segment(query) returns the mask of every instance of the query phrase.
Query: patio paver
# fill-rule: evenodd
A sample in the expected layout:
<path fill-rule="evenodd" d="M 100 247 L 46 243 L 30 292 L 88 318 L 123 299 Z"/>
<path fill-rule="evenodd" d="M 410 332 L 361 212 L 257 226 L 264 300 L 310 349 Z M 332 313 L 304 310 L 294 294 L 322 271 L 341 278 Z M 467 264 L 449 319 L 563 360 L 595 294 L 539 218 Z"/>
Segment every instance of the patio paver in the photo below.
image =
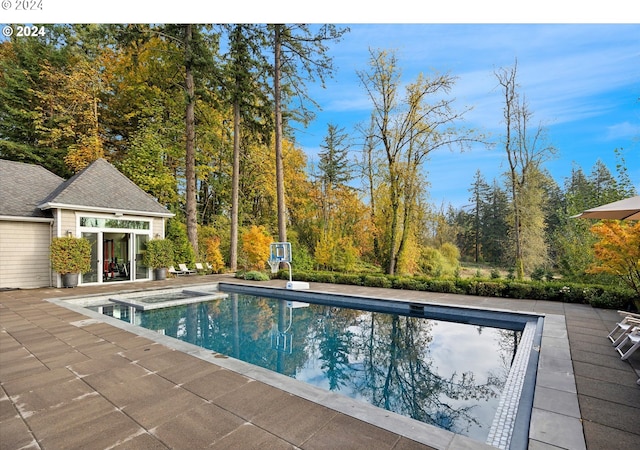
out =
<path fill-rule="evenodd" d="M 36 448 L 68 449 L 131 448 L 141 449 L 182 448 L 291 448 L 316 449 L 337 448 L 364 449 L 462 449 L 483 446 L 459 435 L 451 439 L 434 433 L 428 445 L 346 414 L 323 405 L 321 400 L 305 399 L 215 364 L 215 358 L 209 360 L 171 348 L 144 335 L 138 335 L 46 301 L 55 297 L 99 294 L 117 290 L 185 284 L 241 281 L 222 276 L 200 276 L 155 282 L 80 287 L 72 290 L 50 288 L 0 292 L 0 445 L 1 449 Z M 640 354 L 622 362 L 605 337 L 619 317 L 616 312 L 580 305 L 484 298 L 312 283 L 313 290 L 442 303 L 547 313 L 534 406 L 528 448 L 610 449 L 613 442 L 620 450 L 640 448 L 640 387 L 636 383 L 640 369 Z M 275 280 L 266 285 L 283 286 L 283 281 Z M 558 434 L 558 423 L 566 431 Z"/>

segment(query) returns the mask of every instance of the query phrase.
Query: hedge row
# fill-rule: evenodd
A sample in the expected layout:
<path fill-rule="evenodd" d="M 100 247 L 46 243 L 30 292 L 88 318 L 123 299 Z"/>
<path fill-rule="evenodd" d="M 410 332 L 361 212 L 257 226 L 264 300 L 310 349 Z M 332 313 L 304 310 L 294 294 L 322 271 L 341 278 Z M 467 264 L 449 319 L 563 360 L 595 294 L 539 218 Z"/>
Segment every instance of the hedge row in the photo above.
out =
<path fill-rule="evenodd" d="M 464 279 L 437 279 L 425 277 L 410 277 L 363 274 L 348 274 L 332 272 L 294 272 L 293 279 L 300 281 L 341 284 L 446 293 L 508 298 L 559 301 L 570 303 L 589 304 L 593 307 L 626 310 L 635 310 L 639 299 L 633 291 L 615 286 L 593 285 L 557 282 L 501 280 L 472 278 Z M 280 271 L 275 277 L 288 280 L 288 271 Z"/>

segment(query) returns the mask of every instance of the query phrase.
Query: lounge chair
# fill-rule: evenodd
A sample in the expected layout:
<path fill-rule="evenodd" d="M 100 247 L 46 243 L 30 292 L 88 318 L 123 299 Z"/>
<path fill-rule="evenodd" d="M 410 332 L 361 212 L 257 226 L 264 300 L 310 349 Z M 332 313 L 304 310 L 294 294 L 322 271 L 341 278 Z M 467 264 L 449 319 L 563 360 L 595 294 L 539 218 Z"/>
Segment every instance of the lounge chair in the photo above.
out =
<path fill-rule="evenodd" d="M 184 275 L 185 273 L 185 272 L 181 270 L 177 270 L 172 266 L 171 265 L 168 269 L 168 272 L 172 274 L 177 276 Z"/>
<path fill-rule="evenodd" d="M 613 346 L 618 346 L 626 336 L 628 334 L 632 331 L 634 327 L 640 327 L 640 317 L 634 314 L 630 313 L 627 315 L 621 321 L 617 323 L 615 328 L 611 331 L 607 337 L 612 342 Z"/>
<path fill-rule="evenodd" d="M 629 333 L 625 337 L 616 348 L 616 349 L 621 356 L 621 359 L 624 360 L 628 359 L 635 350 L 640 347 L 640 327 L 634 327 L 634 329 Z M 623 348 L 628 345 L 628 344 L 632 345 L 626 350 Z"/>
<path fill-rule="evenodd" d="M 189 275 L 198 273 L 196 272 L 198 271 L 191 269 L 189 269 L 184 263 L 180 263 L 179 266 L 180 270 L 184 272 L 182 273 Z"/>
<path fill-rule="evenodd" d="M 205 272 L 207 269 L 200 263 L 195 263 L 195 267 L 198 272 Z"/>

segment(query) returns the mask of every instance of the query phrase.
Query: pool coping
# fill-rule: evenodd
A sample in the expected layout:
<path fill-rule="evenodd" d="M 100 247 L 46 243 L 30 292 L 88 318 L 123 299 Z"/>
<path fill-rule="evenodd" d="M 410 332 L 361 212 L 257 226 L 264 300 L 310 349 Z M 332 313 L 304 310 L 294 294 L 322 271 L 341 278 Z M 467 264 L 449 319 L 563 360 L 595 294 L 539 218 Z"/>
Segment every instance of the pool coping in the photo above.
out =
<path fill-rule="evenodd" d="M 75 326 L 84 326 L 93 323 L 104 322 L 225 368 L 289 392 L 293 383 L 299 392 L 293 393 L 314 402 L 433 447 L 443 449 L 496 448 L 470 438 L 456 434 L 359 402 L 355 405 L 352 399 L 314 387 L 287 377 L 232 358 L 227 358 L 213 352 L 101 314 L 69 302 L 83 296 L 47 299 L 52 302 L 90 317 L 85 320 L 74 322 Z M 431 305 L 544 317 L 537 375 L 535 385 L 535 398 L 532 410 L 527 442 L 522 446 L 512 448 L 527 448 L 536 443 L 574 449 L 586 448 L 578 404 L 576 386 L 571 361 L 565 318 L 561 315 L 532 313 L 527 311 L 515 311 L 496 308 L 471 308 L 465 305 L 447 304 L 420 299 L 414 301 L 427 305 Z M 560 391 L 564 401 L 562 411 L 555 411 L 551 400 Z M 384 300 L 407 303 L 407 299 L 384 296 Z M 226 284 L 265 288 L 265 286 L 234 282 Z M 310 290 L 308 292 L 333 296 L 332 291 Z M 368 297 L 355 294 L 343 294 L 348 297 Z M 279 291 L 283 288 L 272 287 Z"/>

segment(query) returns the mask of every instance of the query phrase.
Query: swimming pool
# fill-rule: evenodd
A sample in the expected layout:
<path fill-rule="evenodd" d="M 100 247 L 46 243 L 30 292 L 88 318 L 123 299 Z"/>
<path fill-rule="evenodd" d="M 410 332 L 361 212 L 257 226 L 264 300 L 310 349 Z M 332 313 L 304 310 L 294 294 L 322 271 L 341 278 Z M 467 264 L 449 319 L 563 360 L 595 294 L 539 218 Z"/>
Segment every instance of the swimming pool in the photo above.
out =
<path fill-rule="evenodd" d="M 446 307 L 359 297 L 308 292 L 297 292 L 225 284 L 220 287 L 229 297 L 142 312 L 143 308 L 132 306 L 130 302 L 155 303 L 153 292 L 127 294 L 127 299 L 117 298 L 94 300 L 94 309 L 186 341 L 285 375 L 413 418 L 503 448 L 515 437 L 526 442 L 526 431 L 518 430 L 517 421 L 528 424 L 526 409 L 530 411 L 532 394 L 527 392 L 532 372 L 530 361 L 536 355 L 530 351 L 540 325 L 538 316 Z M 201 295 L 214 295 L 215 288 L 198 287 Z"/>

